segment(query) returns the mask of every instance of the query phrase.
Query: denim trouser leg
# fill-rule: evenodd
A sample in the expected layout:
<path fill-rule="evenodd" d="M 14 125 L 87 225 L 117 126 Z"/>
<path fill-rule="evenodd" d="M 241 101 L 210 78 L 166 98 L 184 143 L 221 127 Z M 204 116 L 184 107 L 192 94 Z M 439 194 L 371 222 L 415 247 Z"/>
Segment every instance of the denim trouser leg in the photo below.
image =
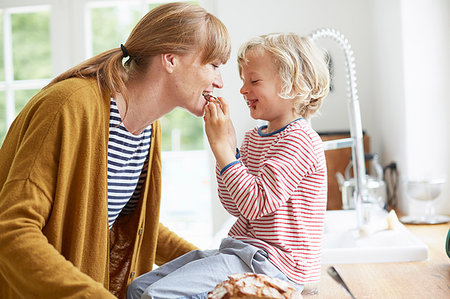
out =
<path fill-rule="evenodd" d="M 264 274 L 286 280 L 288 278 L 267 259 L 267 253 L 255 247 L 238 240 L 227 238 L 223 240 L 219 250 L 195 251 L 190 252 L 166 264 L 155 270 L 140 276 L 132 282 L 127 291 L 127 295 L 128 299 L 135 299 L 139 298 L 146 299 L 172 299 L 179 298 L 202 299 L 206 298 L 208 293 L 220 282 L 228 279 L 228 275 L 248 272 Z"/>
<path fill-rule="evenodd" d="M 145 289 L 157 281 L 192 261 L 204 258 L 208 256 L 216 254 L 219 250 L 195 250 L 185 254 L 174 260 L 161 266 L 154 270 L 144 274 L 135 279 L 130 285 L 127 290 L 127 299 L 140 299 Z"/>

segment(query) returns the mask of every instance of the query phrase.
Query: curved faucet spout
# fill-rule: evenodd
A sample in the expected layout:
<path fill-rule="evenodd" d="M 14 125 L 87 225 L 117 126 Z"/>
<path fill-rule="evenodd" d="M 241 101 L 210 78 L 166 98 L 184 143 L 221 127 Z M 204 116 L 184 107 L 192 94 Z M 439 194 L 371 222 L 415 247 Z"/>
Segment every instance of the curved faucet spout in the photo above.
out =
<path fill-rule="evenodd" d="M 344 52 L 346 65 L 347 77 L 348 101 L 348 110 L 350 121 L 350 133 L 352 142 L 342 142 L 343 146 L 327 146 L 326 141 L 324 144 L 325 150 L 351 146 L 352 148 L 352 159 L 354 167 L 355 187 L 354 192 L 354 196 L 357 218 L 357 224 L 359 228 L 364 224 L 364 220 L 362 208 L 362 203 L 367 196 L 367 184 L 365 164 L 363 138 L 363 134 L 360 108 L 357 91 L 355 63 L 354 53 L 349 42 L 341 33 L 334 29 L 330 28 L 322 28 L 311 33 L 310 36 L 314 41 L 320 38 L 329 38 L 337 43 Z"/>

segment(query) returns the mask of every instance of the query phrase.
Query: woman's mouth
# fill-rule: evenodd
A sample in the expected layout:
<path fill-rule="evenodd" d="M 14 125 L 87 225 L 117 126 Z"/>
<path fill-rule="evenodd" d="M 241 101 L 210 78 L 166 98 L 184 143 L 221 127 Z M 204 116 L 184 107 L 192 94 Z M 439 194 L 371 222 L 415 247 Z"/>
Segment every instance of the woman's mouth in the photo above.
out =
<path fill-rule="evenodd" d="M 220 98 L 218 98 L 214 96 L 210 93 L 207 93 L 206 92 L 202 93 L 202 94 L 205 99 L 207 103 L 212 102 L 216 102 L 220 104 L 220 108 L 223 108 L 222 103 L 219 99 Z"/>
<path fill-rule="evenodd" d="M 205 100 L 208 102 L 217 100 L 216 96 L 215 98 L 211 93 L 204 92 L 203 94 L 202 92 L 202 96 L 206 99 Z"/>

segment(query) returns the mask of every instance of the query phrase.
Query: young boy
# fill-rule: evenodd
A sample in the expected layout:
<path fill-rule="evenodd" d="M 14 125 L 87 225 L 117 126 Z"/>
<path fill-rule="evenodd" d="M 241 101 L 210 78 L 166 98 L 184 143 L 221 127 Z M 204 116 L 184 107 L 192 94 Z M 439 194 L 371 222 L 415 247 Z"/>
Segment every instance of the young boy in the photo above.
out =
<path fill-rule="evenodd" d="M 230 274 L 252 272 L 289 280 L 301 291 L 305 283 L 319 281 L 321 248 L 327 193 L 327 178 L 325 158 L 320 137 L 309 125 L 307 119 L 317 112 L 329 89 L 329 73 L 323 54 L 310 39 L 291 33 L 277 33 L 257 37 L 242 45 L 238 55 L 239 72 L 243 82 L 241 92 L 250 110 L 251 118 L 267 121 L 267 125 L 248 131 L 240 149 L 236 151 L 234 131 L 229 116 L 228 105 L 224 99 L 209 101 L 205 108 L 205 130 L 217 163 L 217 176 L 219 197 L 224 208 L 237 219 L 218 250 L 193 251 L 138 278 L 128 287 L 128 298 L 154 298 L 205 298 L 217 283 L 227 279 Z"/>

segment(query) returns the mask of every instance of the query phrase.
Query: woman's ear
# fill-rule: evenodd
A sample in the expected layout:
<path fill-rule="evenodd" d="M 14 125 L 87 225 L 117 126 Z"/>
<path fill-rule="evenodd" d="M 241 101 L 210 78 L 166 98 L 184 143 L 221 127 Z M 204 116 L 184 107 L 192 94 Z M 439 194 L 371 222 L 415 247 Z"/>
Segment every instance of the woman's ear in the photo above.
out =
<path fill-rule="evenodd" d="M 175 70 L 174 69 L 178 62 L 177 59 L 178 59 L 177 55 L 170 53 L 166 53 L 164 54 L 160 54 L 162 66 L 167 72 L 171 73 Z"/>

